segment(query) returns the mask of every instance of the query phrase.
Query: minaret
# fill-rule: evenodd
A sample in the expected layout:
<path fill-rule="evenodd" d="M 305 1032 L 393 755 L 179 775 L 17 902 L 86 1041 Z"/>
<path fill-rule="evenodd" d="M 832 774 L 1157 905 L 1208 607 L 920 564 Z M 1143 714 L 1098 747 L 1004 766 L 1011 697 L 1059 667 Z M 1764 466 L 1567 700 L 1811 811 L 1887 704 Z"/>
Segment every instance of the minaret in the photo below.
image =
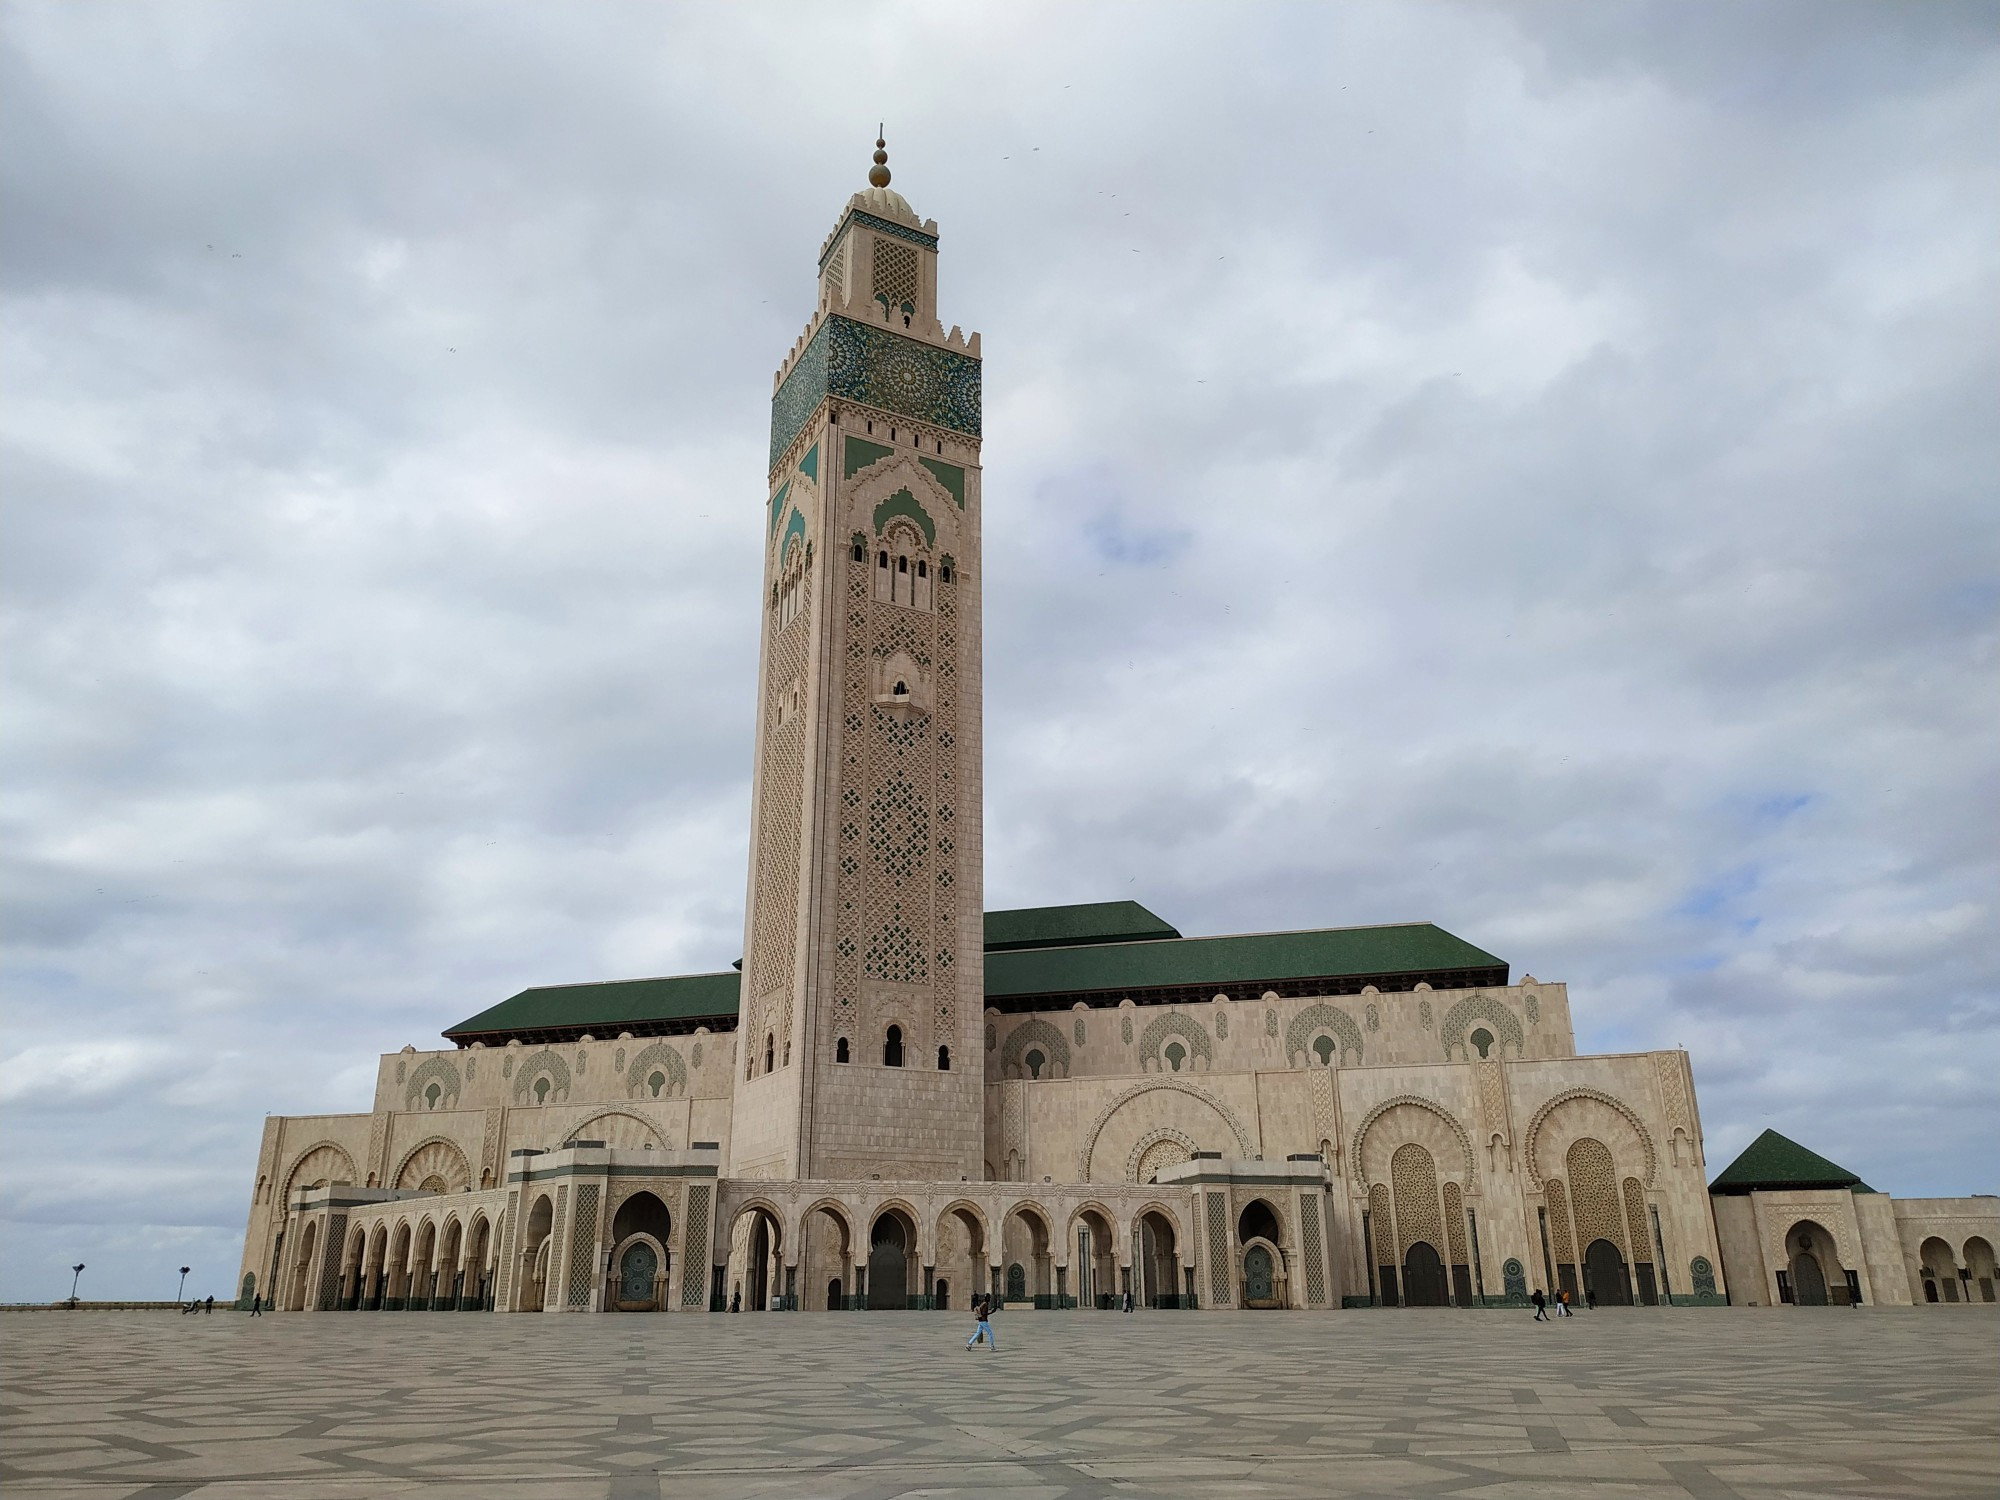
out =
<path fill-rule="evenodd" d="M 983 993 L 980 564 L 980 341 L 940 324 L 936 310 L 937 229 L 891 188 L 885 143 L 878 137 L 868 188 L 850 198 L 819 254 L 817 311 L 774 378 L 751 852 L 730 1176 L 982 1180 Z"/>

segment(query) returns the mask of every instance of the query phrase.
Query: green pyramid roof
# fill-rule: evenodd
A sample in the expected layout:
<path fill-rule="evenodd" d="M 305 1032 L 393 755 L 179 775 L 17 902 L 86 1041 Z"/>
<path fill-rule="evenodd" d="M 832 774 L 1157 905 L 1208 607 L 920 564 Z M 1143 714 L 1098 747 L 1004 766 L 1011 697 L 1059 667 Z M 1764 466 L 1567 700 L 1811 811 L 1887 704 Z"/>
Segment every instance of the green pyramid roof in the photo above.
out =
<path fill-rule="evenodd" d="M 1797 1189 L 1847 1189 L 1858 1192 L 1874 1192 L 1857 1175 L 1771 1129 L 1766 1129 L 1711 1184 L 1711 1192 L 1737 1196 L 1760 1190 Z"/>

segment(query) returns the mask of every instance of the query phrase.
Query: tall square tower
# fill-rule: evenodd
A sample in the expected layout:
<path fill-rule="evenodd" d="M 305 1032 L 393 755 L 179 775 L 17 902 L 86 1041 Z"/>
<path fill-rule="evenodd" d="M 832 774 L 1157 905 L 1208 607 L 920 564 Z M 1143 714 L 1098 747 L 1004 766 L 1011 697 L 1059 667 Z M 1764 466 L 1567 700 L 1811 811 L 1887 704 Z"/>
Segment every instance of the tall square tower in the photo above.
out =
<path fill-rule="evenodd" d="M 880 140 L 868 190 L 853 195 L 820 252 L 818 310 L 774 380 L 752 835 L 730 1177 L 982 1180 L 983 919 L 980 640 L 981 372 L 978 336 L 943 327 L 936 313 L 937 230 L 893 190 Z"/>

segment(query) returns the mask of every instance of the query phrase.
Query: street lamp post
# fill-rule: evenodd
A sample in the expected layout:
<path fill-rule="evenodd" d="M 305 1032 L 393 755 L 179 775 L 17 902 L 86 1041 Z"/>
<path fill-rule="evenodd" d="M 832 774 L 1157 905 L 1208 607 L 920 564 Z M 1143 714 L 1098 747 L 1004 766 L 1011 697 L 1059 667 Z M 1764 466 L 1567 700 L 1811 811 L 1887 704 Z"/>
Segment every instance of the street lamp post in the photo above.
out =
<path fill-rule="evenodd" d="M 78 1263 L 73 1266 L 73 1281 L 72 1290 L 69 1300 L 69 1304 L 72 1310 L 77 1306 L 77 1288 L 81 1273 L 87 1267 L 82 1263 Z"/>
<path fill-rule="evenodd" d="M 185 1280 L 191 1268 L 185 1265 L 179 1268 L 180 1278 L 180 1286 L 177 1292 L 177 1302 L 184 1301 Z"/>

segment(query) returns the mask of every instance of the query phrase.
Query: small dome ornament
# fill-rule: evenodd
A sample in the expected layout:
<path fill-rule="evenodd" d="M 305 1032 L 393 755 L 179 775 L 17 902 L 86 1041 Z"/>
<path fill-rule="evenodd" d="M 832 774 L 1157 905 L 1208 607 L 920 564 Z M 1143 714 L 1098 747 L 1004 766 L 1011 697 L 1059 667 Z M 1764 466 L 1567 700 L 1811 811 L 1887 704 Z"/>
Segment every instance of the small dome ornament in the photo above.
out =
<path fill-rule="evenodd" d="M 878 137 L 873 158 L 874 164 L 867 175 L 870 185 L 877 188 L 886 188 L 891 180 L 891 174 L 887 164 L 886 141 L 878 124 Z"/>

